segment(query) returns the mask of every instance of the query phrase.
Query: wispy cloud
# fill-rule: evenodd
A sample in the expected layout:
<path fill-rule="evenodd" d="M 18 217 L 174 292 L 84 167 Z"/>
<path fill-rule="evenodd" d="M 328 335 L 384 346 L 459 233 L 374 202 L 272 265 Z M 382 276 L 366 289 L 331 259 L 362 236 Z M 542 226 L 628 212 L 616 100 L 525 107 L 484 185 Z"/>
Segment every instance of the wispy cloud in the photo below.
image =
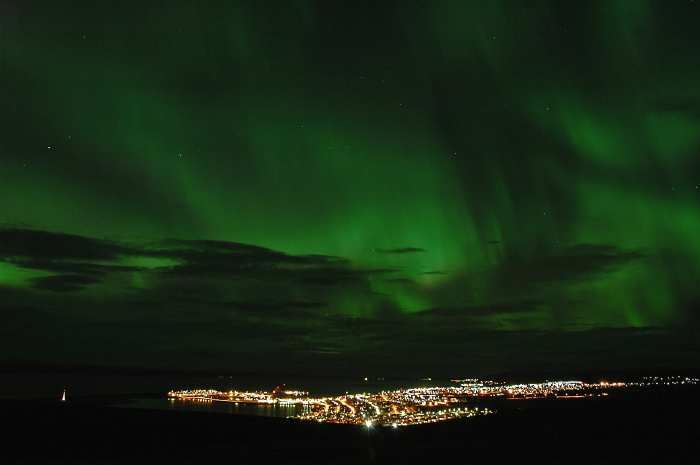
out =
<path fill-rule="evenodd" d="M 422 248 L 414 247 L 401 247 L 399 248 L 391 248 L 387 249 L 377 248 L 373 250 L 377 253 L 386 254 L 406 254 L 419 253 L 426 252 L 426 250 Z"/>

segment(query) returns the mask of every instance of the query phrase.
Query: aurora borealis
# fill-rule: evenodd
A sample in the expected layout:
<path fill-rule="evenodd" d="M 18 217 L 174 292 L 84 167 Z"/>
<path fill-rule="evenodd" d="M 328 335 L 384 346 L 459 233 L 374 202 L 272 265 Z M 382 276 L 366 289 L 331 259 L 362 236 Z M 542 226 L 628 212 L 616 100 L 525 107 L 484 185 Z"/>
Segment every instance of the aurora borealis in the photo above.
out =
<path fill-rule="evenodd" d="M 435 1 L 425 2 L 300 1 L 280 2 L 1 2 L 0 7 L 0 297 L 2 362 L 181 368 L 299 370 L 339 374 L 369 371 L 411 373 L 552 369 L 695 368 L 699 357 L 700 199 L 700 39 L 698 2 L 608 0 L 596 2 Z"/>

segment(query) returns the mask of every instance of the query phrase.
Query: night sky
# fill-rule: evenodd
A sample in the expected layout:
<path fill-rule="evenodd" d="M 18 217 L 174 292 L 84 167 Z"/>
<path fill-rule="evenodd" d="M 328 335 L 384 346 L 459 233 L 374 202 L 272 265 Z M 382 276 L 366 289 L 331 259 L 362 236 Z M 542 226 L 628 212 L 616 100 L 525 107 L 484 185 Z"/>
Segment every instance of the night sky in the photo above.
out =
<path fill-rule="evenodd" d="M 79 365 L 235 372 L 410 375 L 567 371 L 685 369 L 697 367 L 700 352 L 700 2 L 688 1 L 294 1 L 266 2 L 2 1 L 0 8 L 0 364 Z"/>

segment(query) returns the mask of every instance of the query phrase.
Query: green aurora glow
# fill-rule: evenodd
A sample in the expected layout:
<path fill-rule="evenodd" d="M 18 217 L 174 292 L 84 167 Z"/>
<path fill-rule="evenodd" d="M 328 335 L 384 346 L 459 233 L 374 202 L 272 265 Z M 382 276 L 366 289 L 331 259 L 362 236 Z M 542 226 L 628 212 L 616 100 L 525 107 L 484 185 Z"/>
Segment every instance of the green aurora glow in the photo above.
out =
<path fill-rule="evenodd" d="M 698 344 L 647 352 L 648 341 L 697 340 L 697 283 L 700 272 L 700 83 L 699 34 L 695 24 L 700 5 L 650 1 L 536 2 L 534 6 L 495 0 L 412 2 L 224 2 L 202 6 L 180 1 L 168 6 L 64 4 L 2 6 L 1 59 L 0 220 L 13 239 L 0 246 L 0 290 L 8 316 L 5 341 L 32 340 L 32 349 L 7 360 L 170 366 L 169 357 L 180 357 L 184 366 L 227 366 L 233 353 L 291 354 L 300 366 L 315 369 L 343 357 L 353 360 L 379 353 L 382 368 L 404 353 L 470 353 L 469 369 L 521 367 L 509 358 L 523 348 L 537 363 L 573 365 L 578 356 L 592 367 L 609 366 L 590 347 L 624 349 L 619 366 L 630 367 L 638 357 L 660 365 L 696 360 Z M 241 268 L 214 271 L 231 252 L 201 239 L 259 246 Z M 55 254 L 33 243 L 36 230 L 53 232 L 42 239 L 63 251 L 73 239 L 83 254 Z M 555 347 L 565 338 L 572 341 L 563 354 Z M 162 353 L 145 356 L 131 345 Z M 81 241 L 93 241 L 94 254 Z"/>

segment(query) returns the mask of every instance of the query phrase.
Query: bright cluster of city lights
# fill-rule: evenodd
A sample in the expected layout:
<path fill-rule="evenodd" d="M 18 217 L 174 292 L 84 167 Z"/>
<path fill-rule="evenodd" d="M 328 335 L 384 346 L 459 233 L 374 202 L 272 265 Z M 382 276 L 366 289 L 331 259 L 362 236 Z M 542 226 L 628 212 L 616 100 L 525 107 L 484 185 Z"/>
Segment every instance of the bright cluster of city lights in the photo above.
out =
<path fill-rule="evenodd" d="M 460 382 L 459 387 L 446 388 L 457 396 L 499 397 L 514 398 L 580 397 L 587 397 L 601 395 L 603 390 L 614 388 L 624 388 L 627 383 L 602 381 L 597 383 L 587 383 L 580 381 L 547 381 L 539 383 L 519 384 L 504 384 L 490 381 L 484 382 L 477 380 L 470 380 L 466 382 Z"/>
<path fill-rule="evenodd" d="M 700 383 L 700 379 L 698 378 L 683 376 L 645 376 L 640 381 L 627 383 L 631 386 L 649 387 L 654 386 L 668 386 L 691 385 L 696 385 Z"/>
<path fill-rule="evenodd" d="M 175 399 L 193 401 L 215 401 L 252 404 L 307 404 L 310 400 L 308 392 L 292 390 L 283 390 L 279 387 L 270 392 L 264 391 L 240 391 L 236 390 L 222 391 L 211 389 L 180 390 L 178 391 L 172 390 L 168 392 L 168 398 Z"/>
<path fill-rule="evenodd" d="M 300 405 L 304 412 L 290 418 L 327 423 L 362 425 L 370 429 L 375 426 L 394 427 L 431 423 L 492 414 L 493 410 L 483 406 L 476 406 L 473 401 L 482 398 L 526 399 L 567 398 L 580 398 L 606 396 L 612 391 L 635 387 L 671 386 L 689 384 L 698 384 L 698 378 L 678 377 L 646 377 L 637 382 L 603 381 L 592 383 L 572 380 L 564 381 L 549 381 L 525 384 L 508 384 L 494 381 L 474 379 L 451 380 L 454 385 L 400 389 L 370 393 L 347 394 L 333 397 L 312 397 L 305 391 L 287 390 L 281 385 L 270 391 L 250 391 L 202 389 L 171 391 L 167 394 L 170 399 L 199 402 L 224 402 L 267 405 Z"/>

